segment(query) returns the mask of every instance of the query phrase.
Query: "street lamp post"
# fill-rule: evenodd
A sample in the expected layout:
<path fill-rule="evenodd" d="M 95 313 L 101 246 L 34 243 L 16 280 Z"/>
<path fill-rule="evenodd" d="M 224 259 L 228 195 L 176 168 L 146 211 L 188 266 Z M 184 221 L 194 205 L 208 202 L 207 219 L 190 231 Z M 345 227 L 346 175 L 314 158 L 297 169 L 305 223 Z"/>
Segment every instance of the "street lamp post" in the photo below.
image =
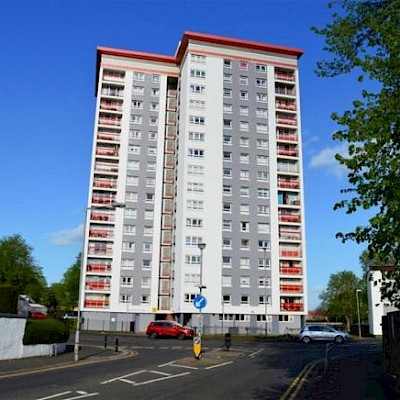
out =
<path fill-rule="evenodd" d="M 200 273 L 199 292 L 201 296 L 202 294 L 202 290 L 206 288 L 206 286 L 203 286 L 203 278 L 202 280 L 203 272 L 203 250 L 205 249 L 206 245 L 206 243 L 200 243 L 199 242 L 198 247 L 200 250 Z M 202 314 L 202 308 L 200 308 L 200 319 L 199 334 L 200 338 L 202 334 L 202 327 L 203 323 Z"/>
<path fill-rule="evenodd" d="M 263 256 L 264 254 L 263 261 L 263 266 L 265 269 L 265 283 L 264 281 L 265 287 L 265 302 L 264 300 L 265 306 L 265 336 L 269 335 L 268 334 L 268 317 L 267 319 L 268 304 L 267 306 L 268 300 L 267 281 L 267 277 L 266 258 L 266 254 L 267 248 L 265 247 L 263 247 Z"/>
<path fill-rule="evenodd" d="M 75 333 L 74 350 L 74 358 L 75 362 L 79 361 L 80 334 L 81 316 L 81 306 L 82 292 L 83 292 L 82 288 L 84 288 L 83 278 L 84 272 L 83 274 L 85 264 L 84 260 L 85 250 L 85 240 L 87 220 L 87 214 L 92 208 L 88 206 L 85 210 L 85 214 L 83 232 L 83 243 L 81 256 L 80 277 L 79 285 L 77 319 L 76 329 Z M 96 208 L 101 209 L 109 209 L 124 208 L 126 204 L 118 202 L 114 202 L 107 206 L 96 206 Z"/>
<path fill-rule="evenodd" d="M 358 335 L 360 339 L 361 337 L 361 329 L 360 312 L 359 294 L 360 291 L 361 293 L 361 289 L 356 289 L 356 294 L 357 308 L 358 326 Z"/>

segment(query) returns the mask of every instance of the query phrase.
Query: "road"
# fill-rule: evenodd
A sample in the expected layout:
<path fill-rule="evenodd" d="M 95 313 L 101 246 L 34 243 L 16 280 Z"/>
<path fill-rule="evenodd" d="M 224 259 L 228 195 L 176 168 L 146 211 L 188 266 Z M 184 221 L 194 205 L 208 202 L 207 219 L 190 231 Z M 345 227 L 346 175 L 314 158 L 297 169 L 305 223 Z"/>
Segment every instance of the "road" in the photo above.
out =
<path fill-rule="evenodd" d="M 144 337 L 119 337 L 119 346 L 137 351 L 137 357 L 59 370 L 50 370 L 42 373 L 0 380 L 0 400 L 67 400 L 92 398 L 97 400 L 124 399 L 156 400 L 176 398 L 189 400 L 236 399 L 254 400 L 263 399 L 279 399 L 293 380 L 307 364 L 325 356 L 325 344 L 306 346 L 300 343 L 281 343 L 257 341 L 233 341 L 231 351 L 221 351 L 221 340 L 203 340 L 204 354 L 200 362 L 193 358 L 191 341 L 177 341 L 173 339 L 150 340 Z M 104 338 L 95 335 L 82 335 L 81 343 L 102 345 Z M 108 337 L 109 346 L 115 343 L 115 337 Z"/>

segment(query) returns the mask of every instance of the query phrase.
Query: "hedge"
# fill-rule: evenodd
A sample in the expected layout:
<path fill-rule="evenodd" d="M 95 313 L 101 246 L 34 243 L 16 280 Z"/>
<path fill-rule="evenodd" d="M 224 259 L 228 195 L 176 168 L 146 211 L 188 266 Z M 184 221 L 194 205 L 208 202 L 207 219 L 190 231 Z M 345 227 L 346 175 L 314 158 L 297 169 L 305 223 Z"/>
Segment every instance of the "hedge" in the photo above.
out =
<path fill-rule="evenodd" d="M 28 319 L 26 325 L 23 340 L 23 345 L 42 344 L 47 344 L 60 343 L 67 342 L 69 337 L 70 333 L 68 325 L 61 321 L 49 318 L 41 320 Z"/>

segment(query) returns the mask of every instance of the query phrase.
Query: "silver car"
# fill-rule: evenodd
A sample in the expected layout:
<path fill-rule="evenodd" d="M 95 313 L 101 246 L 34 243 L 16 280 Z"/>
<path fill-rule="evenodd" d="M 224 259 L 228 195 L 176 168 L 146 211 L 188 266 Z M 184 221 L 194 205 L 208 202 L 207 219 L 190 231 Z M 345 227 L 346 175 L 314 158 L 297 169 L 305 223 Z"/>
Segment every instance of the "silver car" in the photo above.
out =
<path fill-rule="evenodd" d="M 300 332 L 300 340 L 304 343 L 308 344 L 312 341 L 333 341 L 334 343 L 341 344 L 348 341 L 350 338 L 347 332 L 337 330 L 329 326 L 323 325 L 306 325 Z"/>

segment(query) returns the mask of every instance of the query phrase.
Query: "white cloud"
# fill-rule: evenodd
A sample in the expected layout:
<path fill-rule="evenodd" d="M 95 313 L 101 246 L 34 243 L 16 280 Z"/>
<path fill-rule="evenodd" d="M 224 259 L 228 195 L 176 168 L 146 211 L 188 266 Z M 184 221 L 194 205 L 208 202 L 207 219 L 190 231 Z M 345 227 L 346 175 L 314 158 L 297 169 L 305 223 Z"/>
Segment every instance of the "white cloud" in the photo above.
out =
<path fill-rule="evenodd" d="M 63 230 L 55 232 L 50 235 L 50 241 L 52 245 L 59 246 L 67 246 L 72 244 L 81 243 L 83 239 L 83 224 L 81 224 L 77 227 L 69 230 Z"/>
<path fill-rule="evenodd" d="M 325 168 L 328 173 L 335 176 L 339 178 L 347 174 L 347 169 L 342 165 L 335 159 L 335 154 L 339 153 L 340 154 L 346 156 L 348 153 L 346 144 L 342 144 L 340 145 L 323 149 L 318 153 L 312 156 L 310 163 L 310 167 L 315 168 Z"/>

